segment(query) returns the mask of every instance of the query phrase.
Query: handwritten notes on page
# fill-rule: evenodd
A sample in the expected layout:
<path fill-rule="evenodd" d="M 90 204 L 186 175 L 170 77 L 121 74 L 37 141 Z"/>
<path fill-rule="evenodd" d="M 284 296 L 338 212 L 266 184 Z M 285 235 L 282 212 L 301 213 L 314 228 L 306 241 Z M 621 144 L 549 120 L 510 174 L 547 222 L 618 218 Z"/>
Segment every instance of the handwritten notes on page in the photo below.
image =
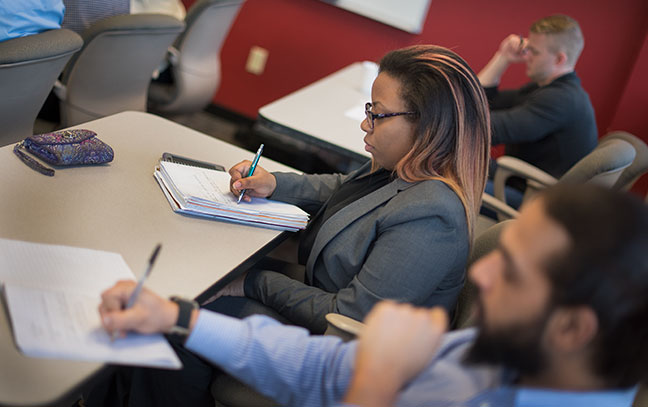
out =
<path fill-rule="evenodd" d="M 295 231 L 306 228 L 309 215 L 297 206 L 264 198 L 253 198 L 251 202 L 242 202 L 238 205 L 236 197 L 229 191 L 229 174 L 225 172 L 189 166 L 165 161 L 161 161 L 153 174 L 175 212 L 186 214 L 281 230 Z"/>
<path fill-rule="evenodd" d="M 110 337 L 102 328 L 98 312 L 101 292 L 121 279 L 134 279 L 134 275 L 120 254 L 95 250 L 0 239 L 0 283 L 2 283 L 16 342 L 21 351 L 28 356 L 105 362 L 177 369 L 181 364 L 175 353 L 161 335 L 128 334 L 126 338 L 110 341 Z"/>

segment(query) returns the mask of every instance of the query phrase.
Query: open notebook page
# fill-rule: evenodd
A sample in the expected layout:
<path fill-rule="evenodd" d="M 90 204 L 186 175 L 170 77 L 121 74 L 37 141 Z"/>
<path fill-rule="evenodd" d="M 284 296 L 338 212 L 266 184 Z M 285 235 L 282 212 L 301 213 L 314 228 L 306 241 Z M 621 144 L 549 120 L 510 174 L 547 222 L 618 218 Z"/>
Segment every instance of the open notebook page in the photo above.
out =
<path fill-rule="evenodd" d="M 238 218 L 226 218 L 218 214 L 199 211 L 195 209 L 190 209 L 185 205 L 181 204 L 181 201 L 177 191 L 172 190 L 165 179 L 157 168 L 156 169 L 153 174 L 169 204 L 174 212 L 185 215 L 201 217 L 203 218 L 220 220 L 235 223 L 278 230 L 295 232 L 299 230 L 299 227 L 297 227 L 292 224 L 285 223 L 281 225 L 261 223 L 253 221 L 245 220 Z"/>
<path fill-rule="evenodd" d="M 17 347 L 28 356 L 106 362 L 168 368 L 181 368 L 181 363 L 162 335 L 148 335 L 130 334 L 125 338 L 112 342 L 101 326 L 98 310 L 101 292 L 120 279 L 134 279 L 133 275 L 120 254 L 94 250 L 0 239 L 0 281 L 3 285 Z"/>
<path fill-rule="evenodd" d="M 261 198 L 255 198 L 250 202 L 243 202 L 237 205 L 237 199 L 229 190 L 230 175 L 225 172 L 187 166 L 170 162 L 160 161 L 160 168 L 162 176 L 169 182 L 169 186 L 179 192 L 186 201 L 194 199 L 206 201 L 225 207 L 233 208 L 240 212 L 255 213 L 267 213 L 276 214 L 280 216 L 296 217 L 307 220 L 308 214 L 295 205 Z"/>

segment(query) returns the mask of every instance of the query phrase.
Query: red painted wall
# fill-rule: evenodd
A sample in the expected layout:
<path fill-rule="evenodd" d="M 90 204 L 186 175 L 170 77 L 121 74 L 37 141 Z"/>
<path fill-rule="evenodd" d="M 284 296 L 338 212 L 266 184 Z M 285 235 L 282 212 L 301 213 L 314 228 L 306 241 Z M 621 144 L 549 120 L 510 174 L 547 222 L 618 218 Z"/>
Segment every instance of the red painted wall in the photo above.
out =
<path fill-rule="evenodd" d="M 624 130 L 634 134 L 642 138 L 648 143 L 648 81 L 646 77 L 648 73 L 648 35 L 644 34 L 644 40 L 639 52 L 632 72 L 628 79 L 625 89 L 611 124 L 608 130 Z M 633 190 L 645 196 L 648 191 L 648 174 L 639 180 Z M 648 34 L 648 24 L 646 24 L 646 31 Z"/>
<path fill-rule="evenodd" d="M 648 126 L 646 97 L 648 54 L 646 42 L 646 30 L 648 26 L 648 0 L 546 0 L 539 2 L 512 0 L 483 1 L 477 0 L 433 0 L 421 35 L 410 34 L 317 0 L 246 0 L 222 50 L 222 83 L 214 98 L 214 103 L 247 116 L 256 117 L 258 108 L 356 61 L 363 60 L 378 60 L 388 50 L 416 43 L 433 43 L 452 48 L 466 59 L 477 72 L 483 67 L 504 37 L 510 33 L 526 34 L 529 26 L 535 19 L 558 12 L 572 16 L 580 22 L 586 41 L 585 49 L 576 68 L 595 108 L 600 135 L 613 128 L 631 131 L 648 141 Z M 269 55 L 265 72 L 259 76 L 247 73 L 244 68 L 250 48 L 255 45 L 267 48 Z M 503 81 L 503 86 L 518 86 L 526 81 L 522 65 L 510 68 Z M 188 6 L 194 0 L 183 0 Z"/>

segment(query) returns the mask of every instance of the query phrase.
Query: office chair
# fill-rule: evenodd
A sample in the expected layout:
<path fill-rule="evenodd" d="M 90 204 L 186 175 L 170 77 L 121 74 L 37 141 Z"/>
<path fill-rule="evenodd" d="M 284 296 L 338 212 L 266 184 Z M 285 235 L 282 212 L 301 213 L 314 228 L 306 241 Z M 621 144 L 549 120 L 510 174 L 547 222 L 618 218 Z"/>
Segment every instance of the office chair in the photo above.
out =
<path fill-rule="evenodd" d="M 97 22 L 82 33 L 82 37 L 85 43 L 81 51 L 72 58 L 64 70 L 61 80 L 55 85 L 55 93 L 60 98 L 61 126 L 65 127 L 127 110 L 146 111 L 146 100 L 149 83 L 153 71 L 162 59 L 167 48 L 184 28 L 184 23 L 170 16 L 159 14 L 114 15 Z"/>
<path fill-rule="evenodd" d="M 186 29 L 176 40 L 169 50 L 168 56 L 169 68 L 172 79 L 172 83 L 166 83 L 155 81 L 150 84 L 148 99 L 149 107 L 151 111 L 167 115 L 171 115 L 196 112 L 201 110 L 210 103 L 220 83 L 221 71 L 219 54 L 223 43 L 238 12 L 245 0 L 200 0 L 190 8 L 185 19 Z"/>
<path fill-rule="evenodd" d="M 83 41 L 76 33 L 65 29 L 55 29 L 33 35 L 7 40 L 0 43 L 0 89 L 2 89 L 2 98 L 0 98 L 0 121 L 2 128 L 0 135 L 0 146 L 11 144 L 32 135 L 35 120 L 59 74 L 72 55 L 82 47 Z"/>
<path fill-rule="evenodd" d="M 477 287 L 467 277 L 458 299 L 454 317 L 451 325 L 453 329 L 462 329 L 474 325 L 474 304 L 477 299 L 478 293 Z M 512 222 L 512 220 L 506 220 L 496 224 L 477 236 L 473 243 L 467 263 L 467 270 L 480 259 L 491 252 L 497 247 L 502 230 Z"/>
<path fill-rule="evenodd" d="M 497 219 L 480 213 L 477 217 L 475 227 L 475 235 L 479 236 L 501 220 L 515 219 L 519 214 L 518 210 L 517 210 L 503 202 L 493 196 L 483 192 L 482 197 L 481 207 L 488 209 L 493 213 L 496 214 Z"/>
<path fill-rule="evenodd" d="M 513 157 L 503 156 L 497 159 L 498 166 L 494 179 L 494 194 L 497 199 L 506 205 L 505 185 L 508 178 L 514 176 L 525 178 L 527 182 L 527 187 L 524 196 L 524 200 L 537 191 L 559 182 L 576 184 L 590 182 L 612 188 L 620 177 L 623 171 L 631 165 L 636 155 L 635 150 L 631 144 L 621 139 L 612 139 L 600 144 L 590 153 L 579 161 L 566 173 L 559 180 L 532 165 Z M 509 219 L 515 216 L 515 212 L 503 211 L 500 206 L 494 207 L 486 206 L 496 211 L 499 220 Z M 493 199 L 485 193 L 482 201 L 492 204 Z"/>
<path fill-rule="evenodd" d="M 639 178 L 644 174 L 648 172 L 648 145 L 643 141 L 637 137 L 627 132 L 621 131 L 613 131 L 608 133 L 598 141 L 600 145 L 610 140 L 617 139 L 623 140 L 631 144 L 637 153 L 632 164 L 623 171 L 617 181 L 613 186 L 614 189 L 622 190 L 626 191 L 631 189 L 635 182 Z"/>

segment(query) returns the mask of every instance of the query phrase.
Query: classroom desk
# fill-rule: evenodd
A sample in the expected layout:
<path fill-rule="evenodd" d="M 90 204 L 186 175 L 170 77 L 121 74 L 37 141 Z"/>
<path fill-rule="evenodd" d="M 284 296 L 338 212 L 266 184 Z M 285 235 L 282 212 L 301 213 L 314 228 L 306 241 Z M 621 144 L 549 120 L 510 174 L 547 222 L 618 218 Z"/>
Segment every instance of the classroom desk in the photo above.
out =
<path fill-rule="evenodd" d="M 139 112 L 125 112 L 76 126 L 96 131 L 100 139 L 113 147 L 115 154 L 113 162 L 106 165 L 57 169 L 54 178 L 41 175 L 23 164 L 12 152 L 13 145 L 0 148 L 0 237 L 27 241 L 84 247 L 121 253 L 136 276 L 142 274 L 152 249 L 159 241 L 163 247 L 146 285 L 164 296 L 177 295 L 201 299 L 245 269 L 281 241 L 287 234 L 272 230 L 183 216 L 173 212 L 152 175 L 154 166 L 165 151 L 206 161 L 216 162 L 228 168 L 243 159 L 252 159 L 252 153 L 156 116 Z M 101 370 L 102 363 L 49 360 L 24 357 L 15 347 L 3 302 L 0 312 L 0 405 L 50 405 L 57 401 L 65 400 L 76 387 Z M 259 165 L 271 170 L 292 170 L 285 166 L 262 157 Z"/>
<path fill-rule="evenodd" d="M 301 89 L 260 108 L 258 114 L 258 121 L 255 128 L 261 135 L 276 138 L 288 143 L 294 143 L 298 149 L 304 150 L 311 146 L 337 155 L 345 161 L 342 165 L 348 168 L 339 168 L 339 170 L 347 171 L 358 167 L 372 156 L 364 150 L 364 133 L 359 126 L 364 117 L 364 104 L 371 100 L 370 89 L 377 67 L 373 62 L 356 62 Z"/>

